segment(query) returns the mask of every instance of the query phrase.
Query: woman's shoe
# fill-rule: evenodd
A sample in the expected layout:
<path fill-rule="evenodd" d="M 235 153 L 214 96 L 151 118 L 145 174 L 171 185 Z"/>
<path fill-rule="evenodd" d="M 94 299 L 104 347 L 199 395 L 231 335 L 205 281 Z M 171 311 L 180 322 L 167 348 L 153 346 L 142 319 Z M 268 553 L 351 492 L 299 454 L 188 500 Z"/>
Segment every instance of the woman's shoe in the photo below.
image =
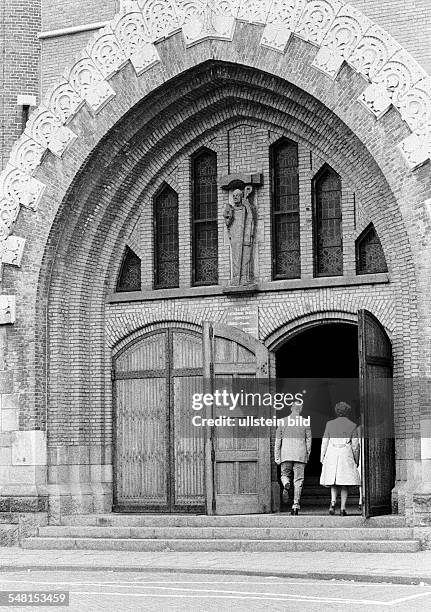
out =
<path fill-rule="evenodd" d="M 345 509 L 340 509 L 340 516 L 347 516 L 347 513 Z"/>
<path fill-rule="evenodd" d="M 335 513 L 335 503 L 333 503 L 331 502 L 329 509 L 329 513 L 330 515 L 334 515 Z"/>
<path fill-rule="evenodd" d="M 298 508 L 294 508 L 292 507 L 291 511 L 291 515 L 295 515 L 297 516 L 299 512 L 299 509 Z"/>

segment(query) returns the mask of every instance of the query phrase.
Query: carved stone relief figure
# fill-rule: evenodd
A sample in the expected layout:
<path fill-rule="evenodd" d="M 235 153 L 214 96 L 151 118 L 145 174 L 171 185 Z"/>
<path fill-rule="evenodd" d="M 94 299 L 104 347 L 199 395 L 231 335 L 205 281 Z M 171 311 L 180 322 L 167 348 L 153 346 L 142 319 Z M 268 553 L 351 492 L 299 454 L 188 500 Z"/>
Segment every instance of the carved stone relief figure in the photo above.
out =
<path fill-rule="evenodd" d="M 244 190 L 236 189 L 232 192 L 232 203 L 227 203 L 224 213 L 224 217 L 228 232 L 231 249 L 231 285 L 236 286 L 252 284 L 254 280 L 253 275 L 253 252 L 256 216 L 254 205 L 249 199 L 253 189 L 251 185 L 246 185 Z"/>

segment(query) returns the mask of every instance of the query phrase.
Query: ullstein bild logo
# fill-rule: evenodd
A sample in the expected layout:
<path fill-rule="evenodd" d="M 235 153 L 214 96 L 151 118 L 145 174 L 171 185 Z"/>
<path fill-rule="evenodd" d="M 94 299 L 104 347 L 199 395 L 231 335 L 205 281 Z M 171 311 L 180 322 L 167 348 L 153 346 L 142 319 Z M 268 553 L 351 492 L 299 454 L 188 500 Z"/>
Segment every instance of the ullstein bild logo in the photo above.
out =
<path fill-rule="evenodd" d="M 271 418 L 259 417 L 254 417 L 250 415 L 238 418 L 230 417 L 224 415 L 214 418 L 204 418 L 199 415 L 195 415 L 192 419 L 192 424 L 197 427 L 209 426 L 222 427 L 232 427 L 236 426 L 243 427 L 282 427 L 286 425 L 288 426 L 295 427 L 301 426 L 310 427 L 311 417 L 309 416 L 305 418 L 297 415 L 295 417 L 291 416 L 278 419 L 275 415 Z"/>

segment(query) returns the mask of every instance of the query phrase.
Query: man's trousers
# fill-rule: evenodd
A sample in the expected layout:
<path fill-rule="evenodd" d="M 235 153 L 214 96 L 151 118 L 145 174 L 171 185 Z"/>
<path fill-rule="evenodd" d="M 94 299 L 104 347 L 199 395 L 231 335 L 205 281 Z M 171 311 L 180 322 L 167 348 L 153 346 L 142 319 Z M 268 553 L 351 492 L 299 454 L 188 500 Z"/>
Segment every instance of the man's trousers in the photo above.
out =
<path fill-rule="evenodd" d="M 281 463 L 281 481 L 285 489 L 286 490 L 290 488 L 290 482 L 293 477 L 294 491 L 294 499 L 293 508 L 300 508 L 300 499 L 303 487 L 304 477 L 305 463 L 296 461 L 286 461 Z"/>

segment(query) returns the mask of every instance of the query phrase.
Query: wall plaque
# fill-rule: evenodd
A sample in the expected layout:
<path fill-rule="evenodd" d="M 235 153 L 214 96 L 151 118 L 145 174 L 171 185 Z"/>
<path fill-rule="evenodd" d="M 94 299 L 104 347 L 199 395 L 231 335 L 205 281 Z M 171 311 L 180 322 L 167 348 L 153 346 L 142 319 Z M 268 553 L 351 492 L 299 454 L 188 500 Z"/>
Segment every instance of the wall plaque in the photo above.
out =
<path fill-rule="evenodd" d="M 232 308 L 227 315 L 227 324 L 237 328 L 251 335 L 257 339 L 259 334 L 258 319 L 259 319 L 258 306 L 249 306 L 251 307 Z"/>

